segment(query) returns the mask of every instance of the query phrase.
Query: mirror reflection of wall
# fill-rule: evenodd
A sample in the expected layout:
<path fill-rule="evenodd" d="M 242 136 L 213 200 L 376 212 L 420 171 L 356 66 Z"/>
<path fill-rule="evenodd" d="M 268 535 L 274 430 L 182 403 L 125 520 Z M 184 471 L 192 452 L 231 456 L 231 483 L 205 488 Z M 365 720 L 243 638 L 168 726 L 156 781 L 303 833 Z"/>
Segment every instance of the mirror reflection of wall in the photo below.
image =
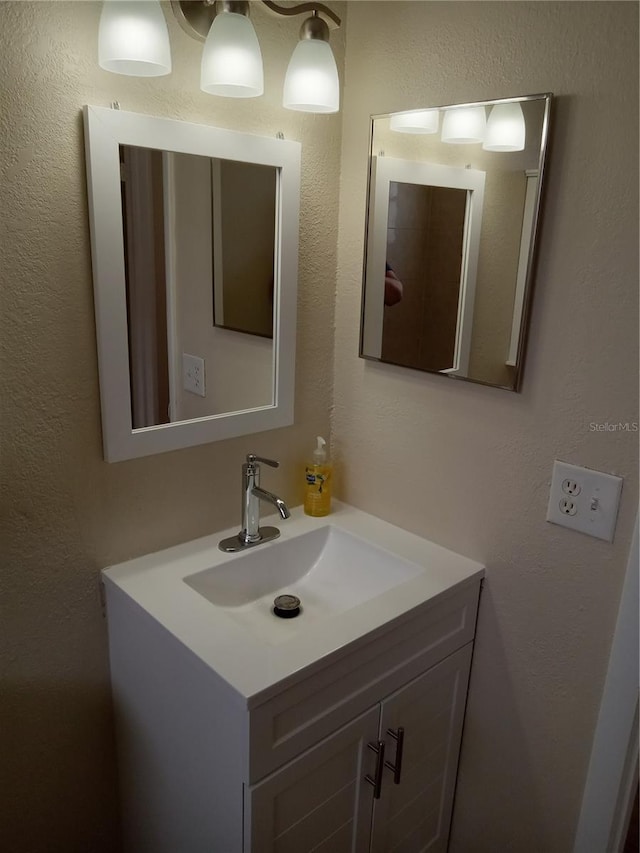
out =
<path fill-rule="evenodd" d="M 464 110 L 449 107 L 378 116 L 372 118 L 371 177 L 369 190 L 361 356 L 517 390 L 521 374 L 522 348 L 530 290 L 530 274 L 551 95 L 523 97 L 503 112 L 521 114 L 519 150 L 503 150 L 491 117 L 498 104 L 494 101 L 474 106 L 475 119 L 482 123 L 477 142 L 470 142 L 454 125 Z M 465 285 L 473 291 L 473 311 L 464 330 L 465 244 L 472 221 L 462 213 L 462 190 L 428 188 L 424 179 L 381 182 L 377 175 L 384 161 L 411 164 L 419 171 L 430 165 L 483 173 L 484 187 L 476 273 Z M 402 300 L 384 306 L 382 348 L 378 348 L 370 332 L 376 314 L 385 260 L 403 284 Z M 388 212 L 388 228 L 383 238 L 377 223 L 382 207 Z M 454 340 L 458 351 L 467 338 L 467 357 L 455 361 Z M 460 194 L 457 207 L 454 201 L 456 191 Z"/>
<path fill-rule="evenodd" d="M 134 429 L 270 405 L 273 401 L 273 297 L 276 202 L 276 168 L 126 145 L 120 147 L 125 256 L 132 417 Z M 215 306 L 222 322 L 214 327 Z"/>

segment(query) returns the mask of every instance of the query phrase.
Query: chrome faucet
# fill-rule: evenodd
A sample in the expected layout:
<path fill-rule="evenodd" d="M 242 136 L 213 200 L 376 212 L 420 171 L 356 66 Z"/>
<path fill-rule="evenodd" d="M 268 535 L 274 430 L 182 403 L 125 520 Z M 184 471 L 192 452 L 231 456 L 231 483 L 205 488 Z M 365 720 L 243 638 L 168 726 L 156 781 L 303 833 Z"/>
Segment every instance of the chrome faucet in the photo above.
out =
<path fill-rule="evenodd" d="M 239 533 L 235 536 L 224 539 L 219 543 L 219 549 L 228 552 L 239 551 L 279 537 L 280 533 L 278 528 L 271 526 L 260 527 L 260 500 L 265 501 L 274 505 L 284 520 L 290 517 L 290 512 L 284 501 L 272 493 L 260 488 L 260 462 L 275 468 L 279 467 L 279 463 L 273 460 L 260 457 L 254 454 L 248 454 L 242 468 L 242 527 Z"/>

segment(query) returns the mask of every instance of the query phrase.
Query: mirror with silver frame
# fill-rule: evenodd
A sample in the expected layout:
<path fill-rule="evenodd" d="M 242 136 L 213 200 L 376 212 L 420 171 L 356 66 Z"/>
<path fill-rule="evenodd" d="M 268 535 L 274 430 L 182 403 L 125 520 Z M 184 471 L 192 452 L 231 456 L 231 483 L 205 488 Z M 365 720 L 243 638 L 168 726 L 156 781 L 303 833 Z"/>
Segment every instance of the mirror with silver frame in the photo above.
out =
<path fill-rule="evenodd" d="M 99 107 L 84 107 L 87 167 L 104 451 L 107 462 L 128 459 L 288 425 L 293 422 L 300 159 L 299 143 Z"/>
<path fill-rule="evenodd" d="M 532 276 L 552 95 L 543 94 L 499 100 L 428 108 L 372 116 L 360 346 L 360 357 L 517 391 L 521 383 L 532 282 Z"/>

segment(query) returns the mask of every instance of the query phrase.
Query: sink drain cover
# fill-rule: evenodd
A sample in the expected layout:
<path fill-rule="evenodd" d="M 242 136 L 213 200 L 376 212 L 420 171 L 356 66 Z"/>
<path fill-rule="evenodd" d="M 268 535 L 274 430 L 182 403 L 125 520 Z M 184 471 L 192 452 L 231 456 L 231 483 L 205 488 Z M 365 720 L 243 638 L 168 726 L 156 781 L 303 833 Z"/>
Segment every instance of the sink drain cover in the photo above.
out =
<path fill-rule="evenodd" d="M 283 618 L 293 618 L 300 614 L 300 600 L 297 596 L 289 594 L 284 594 L 275 598 L 273 611 L 276 616 Z"/>

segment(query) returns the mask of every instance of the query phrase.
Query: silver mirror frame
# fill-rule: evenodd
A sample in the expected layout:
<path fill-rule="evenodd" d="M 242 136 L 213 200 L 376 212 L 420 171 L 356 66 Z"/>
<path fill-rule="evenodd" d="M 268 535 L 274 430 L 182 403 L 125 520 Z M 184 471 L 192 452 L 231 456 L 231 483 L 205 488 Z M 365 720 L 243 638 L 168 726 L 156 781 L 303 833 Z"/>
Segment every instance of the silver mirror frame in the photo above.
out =
<path fill-rule="evenodd" d="M 432 109 L 442 110 L 480 106 L 490 107 L 500 104 L 541 100 L 545 102 L 541 134 L 541 140 L 538 164 L 538 178 L 533 209 L 532 227 L 528 250 L 515 367 L 514 384 L 509 386 L 491 383 L 486 381 L 439 371 L 418 370 L 430 374 L 516 392 L 521 390 L 532 300 L 540 221 L 541 205 L 545 183 L 545 168 L 548 152 L 550 118 L 553 98 L 553 93 L 536 94 L 460 104 L 425 105 L 415 109 L 371 115 L 369 138 L 369 162 L 367 186 L 367 206 L 365 221 L 359 346 L 359 356 L 366 360 L 378 363 L 391 363 L 364 353 L 366 292 L 366 284 L 368 260 L 370 249 L 370 214 L 373 201 L 372 197 L 374 173 L 374 154 L 373 150 L 375 123 L 376 119 L 390 119 L 393 115 L 414 113 Z M 391 365 L 399 368 L 404 365 Z"/>
<path fill-rule="evenodd" d="M 101 107 L 85 106 L 84 112 L 88 191 L 104 456 L 107 461 L 112 462 L 165 452 L 285 426 L 293 424 L 295 368 L 298 246 L 301 148 L 300 143 Z M 123 228 L 121 201 L 119 147 L 123 144 L 274 166 L 277 170 L 277 220 L 274 271 L 273 405 L 132 430 Z"/>

